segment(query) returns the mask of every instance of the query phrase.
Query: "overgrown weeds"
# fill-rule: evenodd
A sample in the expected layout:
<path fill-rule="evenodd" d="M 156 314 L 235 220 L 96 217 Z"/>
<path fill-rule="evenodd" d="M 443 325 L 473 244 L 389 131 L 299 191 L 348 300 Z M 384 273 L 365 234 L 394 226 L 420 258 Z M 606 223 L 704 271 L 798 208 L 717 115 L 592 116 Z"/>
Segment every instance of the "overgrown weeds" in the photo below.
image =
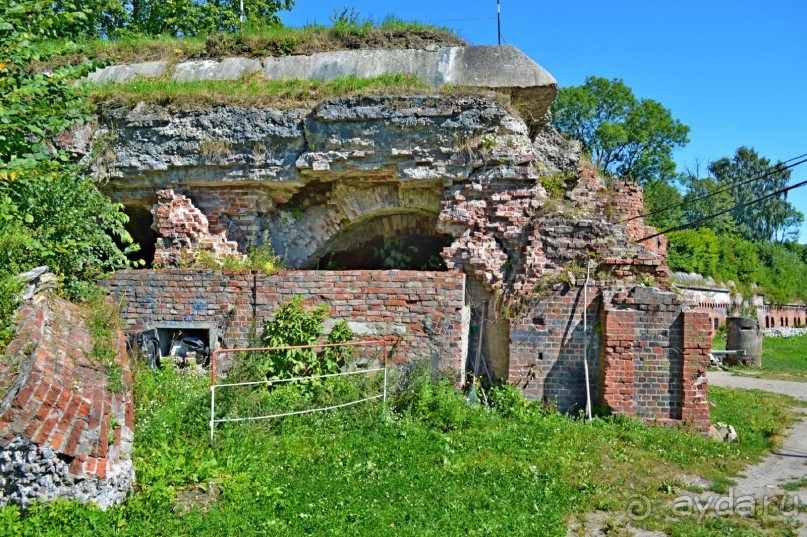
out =
<path fill-rule="evenodd" d="M 117 393 L 124 391 L 122 368 L 120 362 L 119 334 L 122 328 L 122 321 L 119 311 L 119 304 L 112 301 L 103 293 L 99 291 L 89 296 L 82 305 L 82 311 L 86 327 L 93 338 L 93 346 L 89 356 L 104 370 L 108 380 L 107 388 L 110 392 Z"/>
<path fill-rule="evenodd" d="M 417 370 L 390 395 L 391 413 L 384 419 L 379 405 L 372 402 L 330 412 L 259 422 L 218 424 L 214 448 L 208 447 L 209 393 L 207 377 L 167 367 L 156 372 L 143 367 L 135 374 L 136 436 L 134 459 L 139 476 L 135 494 L 125 505 L 102 512 L 89 506 L 61 502 L 23 512 L 16 506 L 0 507 L 0 532 L 27 535 L 66 534 L 173 535 L 377 533 L 422 534 L 425 528 L 438 535 L 513 534 L 565 535 L 568 516 L 595 508 L 618 513 L 636 493 L 647 497 L 658 514 L 642 524 L 683 536 L 698 526 L 692 520 L 667 518 L 670 492 L 682 484 L 682 475 L 700 475 L 712 480 L 732 476 L 749 461 L 765 453 L 793 418 L 787 409 L 792 400 L 774 395 L 710 387 L 714 419 L 734 424 L 741 438 L 734 444 L 712 442 L 691 431 L 662 427 L 648 427 L 635 420 L 617 416 L 593 420 L 588 424 L 526 402 L 512 387 L 504 391 L 492 410 L 482 405 L 469 406 L 462 393 L 454 391 L 452 378 Z M 289 388 L 268 393 L 278 408 L 294 409 L 353 396 L 370 387 L 341 379 L 314 392 Z M 749 519 L 743 522 L 710 519 L 700 534 L 717 536 L 733 528 L 754 535 L 761 522 Z M 177 508 L 177 497 L 204 490 L 221 491 L 203 505 Z"/>
<path fill-rule="evenodd" d="M 404 95 L 414 93 L 439 92 L 414 75 L 398 73 L 369 78 L 346 77 L 324 82 L 294 79 L 282 80 L 268 80 L 258 76 L 249 76 L 233 81 L 212 81 L 178 82 L 166 78 L 140 79 L 120 84 L 85 84 L 85 90 L 90 100 L 96 107 L 103 108 L 130 107 L 142 101 L 183 110 L 194 110 L 226 105 L 235 106 L 283 109 L 310 108 L 327 99 L 350 96 L 393 95 Z M 483 90 L 475 93 L 486 94 Z"/>
<path fill-rule="evenodd" d="M 180 260 L 180 266 L 184 268 L 198 268 L 214 270 L 230 270 L 234 271 L 249 270 L 260 270 L 266 273 L 285 269 L 284 261 L 274 250 L 266 235 L 262 244 L 254 244 L 248 248 L 247 256 L 235 255 L 229 255 L 219 256 L 208 250 L 184 253 Z"/>
<path fill-rule="evenodd" d="M 19 297 L 23 287 L 22 284 L 16 277 L 9 275 L 0 275 L 0 353 L 2 353 L 9 342 L 15 335 L 15 331 L 13 325 L 13 318 L 19 303 Z"/>
<path fill-rule="evenodd" d="M 162 60 L 173 62 L 233 56 L 258 58 L 270 56 L 305 55 L 336 50 L 380 48 L 396 49 L 453 46 L 466 45 L 465 41 L 448 29 L 414 21 L 406 21 L 393 17 L 388 17 L 379 23 L 369 19 L 362 21 L 356 20 L 337 23 L 330 27 L 314 24 L 301 27 L 280 27 L 240 33 L 223 33 L 202 37 L 187 38 L 134 36 L 113 40 L 94 40 L 77 44 L 71 52 L 62 54 L 36 67 L 40 69 L 49 69 L 73 63 L 79 63 L 85 58 L 104 62 L 127 63 Z M 56 51 L 64 50 L 65 42 L 48 43 L 49 48 Z"/>

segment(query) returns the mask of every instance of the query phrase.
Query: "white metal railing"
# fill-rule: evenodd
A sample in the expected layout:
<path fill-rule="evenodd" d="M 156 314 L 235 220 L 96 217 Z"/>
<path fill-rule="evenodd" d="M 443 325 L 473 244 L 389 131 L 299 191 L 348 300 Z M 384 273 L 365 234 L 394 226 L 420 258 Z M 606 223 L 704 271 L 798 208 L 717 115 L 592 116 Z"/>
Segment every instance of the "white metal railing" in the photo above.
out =
<path fill-rule="evenodd" d="M 226 422 L 238 422 L 269 419 L 327 411 L 346 407 L 382 398 L 383 406 L 386 407 L 387 391 L 387 342 L 383 340 L 368 341 L 298 346 L 285 346 L 258 348 L 217 349 L 211 356 L 211 394 L 210 417 L 210 444 L 213 445 L 216 424 Z M 215 418 L 215 394 L 217 389 L 231 387 L 275 384 L 296 381 L 302 381 L 333 377 L 375 373 L 383 371 L 383 393 L 340 404 L 317 408 L 259 416 L 251 416 L 231 418 Z M 382 345 L 384 349 L 383 359 L 384 367 L 312 376 L 234 383 L 216 384 L 216 359 L 219 354 L 230 353 L 324 348 L 331 347 L 351 347 L 373 345 Z"/>

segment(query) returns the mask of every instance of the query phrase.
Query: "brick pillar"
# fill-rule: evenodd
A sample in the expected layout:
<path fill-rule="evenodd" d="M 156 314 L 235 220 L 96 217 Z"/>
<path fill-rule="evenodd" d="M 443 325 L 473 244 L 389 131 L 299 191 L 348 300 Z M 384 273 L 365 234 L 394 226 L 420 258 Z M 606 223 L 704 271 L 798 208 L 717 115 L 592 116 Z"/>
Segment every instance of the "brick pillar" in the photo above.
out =
<path fill-rule="evenodd" d="M 707 435 L 711 423 L 707 398 L 707 386 L 706 371 L 709 365 L 709 355 L 711 351 L 711 327 L 708 313 L 691 311 L 683 313 L 683 385 L 682 420 L 703 433 Z"/>
<path fill-rule="evenodd" d="M 633 346 L 636 311 L 632 310 L 609 310 L 604 307 L 601 311 L 601 328 L 603 336 L 603 343 L 601 348 L 600 391 L 602 402 L 614 412 L 627 415 L 634 415 L 633 400 L 635 392 L 634 381 L 634 361 Z"/>

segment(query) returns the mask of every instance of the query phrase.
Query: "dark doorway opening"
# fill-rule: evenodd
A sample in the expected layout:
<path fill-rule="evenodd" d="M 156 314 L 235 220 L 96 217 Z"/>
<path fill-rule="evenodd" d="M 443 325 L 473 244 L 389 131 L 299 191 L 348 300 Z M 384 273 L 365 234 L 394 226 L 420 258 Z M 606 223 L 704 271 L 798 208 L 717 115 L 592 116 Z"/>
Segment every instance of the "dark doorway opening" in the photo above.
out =
<path fill-rule="evenodd" d="M 134 243 L 139 245 L 140 249 L 128 255 L 129 259 L 133 261 L 144 261 L 146 267 L 150 267 L 153 263 L 156 247 L 156 242 L 159 236 L 152 228 L 153 218 L 149 208 L 141 206 L 126 206 L 124 209 L 125 214 L 129 217 L 129 221 L 125 227 L 134 240 Z"/>
<path fill-rule="evenodd" d="M 314 266 L 319 269 L 334 270 L 385 270 L 389 269 L 410 270 L 440 271 L 447 270 L 441 254 L 444 248 L 452 243 L 453 238 L 449 235 L 438 233 L 436 229 L 436 216 L 410 214 L 384 215 L 345 230 L 325 247 L 323 253 Z"/>
<path fill-rule="evenodd" d="M 390 269 L 413 270 L 442 271 L 446 270 L 446 265 L 441 256 L 442 249 L 450 243 L 450 238 L 405 235 L 398 237 L 375 237 L 362 245 L 348 250 L 335 251 L 328 254 L 320 260 L 319 268 L 325 269 L 348 270 L 360 269 L 365 270 L 377 270 Z"/>

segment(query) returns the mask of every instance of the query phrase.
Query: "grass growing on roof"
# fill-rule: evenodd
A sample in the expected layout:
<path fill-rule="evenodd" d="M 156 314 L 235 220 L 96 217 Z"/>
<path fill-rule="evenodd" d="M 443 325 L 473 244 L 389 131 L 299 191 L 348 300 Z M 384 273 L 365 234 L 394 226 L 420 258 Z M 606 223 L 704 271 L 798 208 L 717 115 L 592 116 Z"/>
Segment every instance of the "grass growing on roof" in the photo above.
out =
<path fill-rule="evenodd" d="M 90 103 L 99 108 L 131 107 L 140 102 L 153 103 L 181 110 L 205 109 L 216 106 L 237 106 L 280 109 L 311 108 L 325 100 L 340 97 L 381 95 L 386 96 L 402 96 L 415 94 L 476 95 L 494 98 L 503 106 L 510 109 L 509 101 L 507 97 L 491 90 L 453 86 L 444 86 L 438 89 L 434 88 L 415 75 L 398 73 L 382 75 L 372 78 L 344 77 L 325 82 L 294 79 L 280 80 L 268 80 L 258 76 L 249 76 L 233 81 L 205 81 L 185 82 L 175 81 L 165 78 L 141 78 L 121 84 L 100 84 L 85 83 L 83 87 Z"/>
<path fill-rule="evenodd" d="M 86 84 L 85 89 L 91 101 L 100 107 L 120 107 L 131 106 L 141 101 L 184 109 L 201 109 L 219 105 L 269 107 L 282 109 L 310 107 L 329 98 L 366 95 L 400 95 L 413 92 L 436 91 L 416 76 L 404 74 L 387 74 L 375 78 L 365 79 L 354 77 L 347 77 L 325 82 L 297 80 L 267 80 L 257 76 L 253 76 L 234 81 L 211 81 L 179 82 L 164 78 L 150 79 L 141 79 L 121 84 Z"/>
<path fill-rule="evenodd" d="M 408 392 L 393 398 L 393 420 L 380 420 L 379 405 L 370 403 L 331 413 L 288 418 L 283 421 L 219 425 L 214 450 L 208 447 L 209 390 L 207 376 L 183 373 L 169 367 L 156 373 L 144 368 L 135 373 L 136 430 L 134 460 L 138 475 L 135 495 L 124 505 L 104 511 L 68 502 L 37 506 L 23 514 L 17 506 L 0 507 L 0 533 L 24 535 L 141 535 L 376 534 L 392 532 L 398 535 L 536 534 L 565 536 L 569 515 L 595 509 L 619 513 L 634 494 L 645 494 L 653 503 L 655 515 L 642 524 L 686 534 L 691 521 L 671 521 L 664 518 L 671 490 L 683 485 L 682 475 L 702 475 L 710 479 L 730 477 L 773 445 L 777 436 L 793 419 L 787 397 L 710 387 L 714 418 L 735 424 L 741 439 L 735 444 L 714 443 L 691 432 L 671 428 L 647 427 L 625 417 L 600 418 L 589 424 L 525 403 L 513 390 L 498 395 L 496 410 L 468 406 L 447 380 L 411 382 Z M 699 535 L 716 536 L 740 523 L 731 521 L 706 524 Z M 271 392 L 274 402 L 283 405 L 305 403 L 307 395 Z M 357 388 L 337 383 L 327 389 L 328 394 L 350 393 Z M 741 523 L 745 535 L 760 535 L 754 521 Z"/>
<path fill-rule="evenodd" d="M 78 43 L 69 51 L 39 66 L 43 68 L 52 68 L 66 64 L 79 62 L 84 58 L 107 62 L 122 63 L 162 60 L 174 62 L 186 60 L 214 58 L 229 56 L 262 57 L 270 56 L 305 55 L 335 50 L 379 48 L 422 48 L 427 45 L 446 46 L 461 46 L 467 44 L 455 33 L 447 28 L 414 21 L 407 21 L 393 17 L 388 17 L 378 23 L 372 20 L 328 26 L 314 24 L 301 27 L 280 27 L 259 31 L 246 30 L 242 33 L 221 33 L 206 37 L 180 38 L 172 37 L 134 36 L 111 40 L 95 40 Z M 63 41 L 55 41 L 47 44 L 48 49 L 57 52 L 64 50 L 67 43 Z"/>

